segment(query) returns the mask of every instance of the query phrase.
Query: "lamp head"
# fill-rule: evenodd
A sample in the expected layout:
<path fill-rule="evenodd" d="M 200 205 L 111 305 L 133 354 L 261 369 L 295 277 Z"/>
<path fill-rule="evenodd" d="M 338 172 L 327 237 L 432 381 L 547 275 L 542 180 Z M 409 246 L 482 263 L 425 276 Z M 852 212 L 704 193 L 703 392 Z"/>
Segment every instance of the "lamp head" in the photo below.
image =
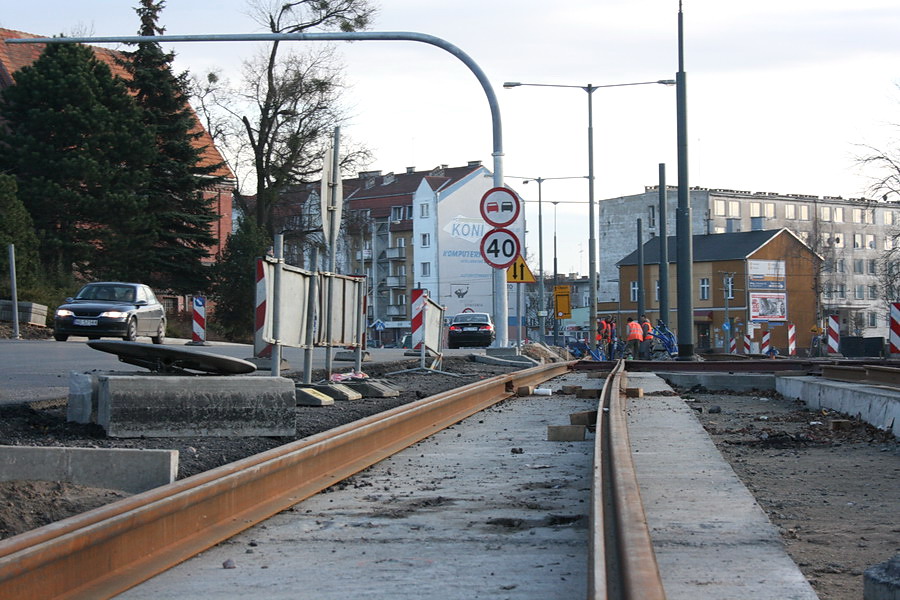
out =
<path fill-rule="evenodd" d="M 522 84 L 519 82 L 504 82 L 503 87 L 503 88 L 507 89 L 521 86 Z"/>
<path fill-rule="evenodd" d="M 671 86 L 675 85 L 678 83 L 674 80 L 661 80 L 657 81 L 657 83 L 662 85 Z"/>

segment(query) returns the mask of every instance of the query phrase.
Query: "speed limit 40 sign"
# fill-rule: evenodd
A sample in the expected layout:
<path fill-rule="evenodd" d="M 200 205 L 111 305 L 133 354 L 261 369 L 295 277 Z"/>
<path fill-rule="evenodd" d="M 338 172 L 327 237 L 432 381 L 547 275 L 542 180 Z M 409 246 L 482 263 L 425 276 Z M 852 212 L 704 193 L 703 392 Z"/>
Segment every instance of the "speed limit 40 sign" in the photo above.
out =
<path fill-rule="evenodd" d="M 482 238 L 480 248 L 481 254 L 486 263 L 495 268 L 500 269 L 505 269 L 514 263 L 519 255 L 521 250 L 520 242 L 516 234 L 509 230 L 504 228 L 497 228 L 491 230 Z"/>

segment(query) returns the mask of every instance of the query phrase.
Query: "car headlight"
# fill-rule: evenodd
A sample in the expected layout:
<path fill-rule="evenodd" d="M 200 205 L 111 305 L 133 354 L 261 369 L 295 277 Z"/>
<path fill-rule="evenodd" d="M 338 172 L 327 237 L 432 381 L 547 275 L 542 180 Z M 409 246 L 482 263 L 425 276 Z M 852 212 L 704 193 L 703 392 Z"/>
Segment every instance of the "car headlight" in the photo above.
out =
<path fill-rule="evenodd" d="M 58 309 L 56 312 L 56 317 L 67 317 L 74 316 L 74 313 L 72 311 L 65 309 Z"/>
<path fill-rule="evenodd" d="M 107 311 L 100 313 L 100 317 L 112 318 L 115 319 L 127 317 L 127 313 L 119 311 Z"/>

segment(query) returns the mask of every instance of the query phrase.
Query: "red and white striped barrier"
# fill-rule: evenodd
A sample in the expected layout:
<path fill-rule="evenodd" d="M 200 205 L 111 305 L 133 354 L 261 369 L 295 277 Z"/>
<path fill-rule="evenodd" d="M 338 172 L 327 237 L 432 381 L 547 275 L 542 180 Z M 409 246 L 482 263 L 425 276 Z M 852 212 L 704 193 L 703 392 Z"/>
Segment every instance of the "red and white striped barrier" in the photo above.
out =
<path fill-rule="evenodd" d="M 767 354 L 770 349 L 770 331 L 766 331 L 763 333 L 761 349 L 760 350 L 762 354 Z"/>
<path fill-rule="evenodd" d="M 832 315 L 828 317 L 827 326 L 827 353 L 839 353 L 839 317 L 836 315 Z"/>
<path fill-rule="evenodd" d="M 796 356 L 796 326 L 791 322 L 788 326 L 788 352 L 789 356 Z"/>
<path fill-rule="evenodd" d="M 736 340 L 734 337 L 730 337 L 729 340 L 729 353 L 734 354 L 738 353 L 737 352 L 737 345 Z"/>
<path fill-rule="evenodd" d="M 413 289 L 411 295 L 412 306 L 411 327 L 411 344 L 413 349 L 420 349 L 424 339 L 424 327 L 423 310 L 425 303 L 425 289 Z"/>
<path fill-rule="evenodd" d="M 900 354 L 900 303 L 891 303 L 890 310 L 890 324 L 889 351 L 891 355 L 896 354 Z"/>
<path fill-rule="evenodd" d="M 264 340 L 264 332 L 267 306 L 266 301 L 267 293 L 266 286 L 265 271 L 263 259 L 258 259 L 256 267 L 255 315 L 254 352 L 254 356 L 258 358 L 271 358 L 272 346 Z"/>
<path fill-rule="evenodd" d="M 751 352 L 751 337 L 748 333 L 744 337 L 744 344 L 743 346 L 744 350 L 744 354 L 750 354 Z"/>
<path fill-rule="evenodd" d="M 202 296 L 193 297 L 192 305 L 193 309 L 192 345 L 206 345 L 207 341 L 206 330 L 206 298 Z"/>

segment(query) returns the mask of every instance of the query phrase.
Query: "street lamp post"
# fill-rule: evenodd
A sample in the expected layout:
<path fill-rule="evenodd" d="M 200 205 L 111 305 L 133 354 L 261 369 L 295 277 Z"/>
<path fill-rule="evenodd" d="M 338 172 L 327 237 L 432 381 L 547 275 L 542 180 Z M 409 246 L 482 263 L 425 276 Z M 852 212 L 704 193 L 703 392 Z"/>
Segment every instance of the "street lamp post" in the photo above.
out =
<path fill-rule="evenodd" d="M 523 86 L 571 88 L 579 88 L 588 93 L 588 166 L 589 194 L 589 280 L 590 284 L 589 297 L 589 344 L 595 344 L 597 332 L 597 295 L 598 291 L 597 278 L 597 246 L 595 232 L 593 136 L 593 118 L 592 95 L 595 90 L 603 88 L 621 87 L 653 84 L 668 85 L 675 85 L 675 80 L 658 80 L 641 82 L 602 85 L 596 86 L 589 84 L 585 86 L 557 84 L 550 84 L 511 82 L 504 82 L 503 87 L 507 89 Z"/>
<path fill-rule="evenodd" d="M 545 320 L 547 309 L 546 293 L 545 288 L 543 258 L 543 239 L 542 216 L 542 182 L 550 180 L 575 179 L 585 178 L 583 177 L 552 177 L 548 178 L 536 177 L 529 178 L 516 176 L 506 175 L 505 178 L 523 179 L 523 185 L 533 181 L 538 184 L 538 236 L 539 240 L 538 245 L 538 269 L 540 274 L 538 282 L 538 290 L 539 302 L 538 315 L 540 335 L 540 341 L 546 344 L 546 339 L 545 328 L 546 324 Z"/>

